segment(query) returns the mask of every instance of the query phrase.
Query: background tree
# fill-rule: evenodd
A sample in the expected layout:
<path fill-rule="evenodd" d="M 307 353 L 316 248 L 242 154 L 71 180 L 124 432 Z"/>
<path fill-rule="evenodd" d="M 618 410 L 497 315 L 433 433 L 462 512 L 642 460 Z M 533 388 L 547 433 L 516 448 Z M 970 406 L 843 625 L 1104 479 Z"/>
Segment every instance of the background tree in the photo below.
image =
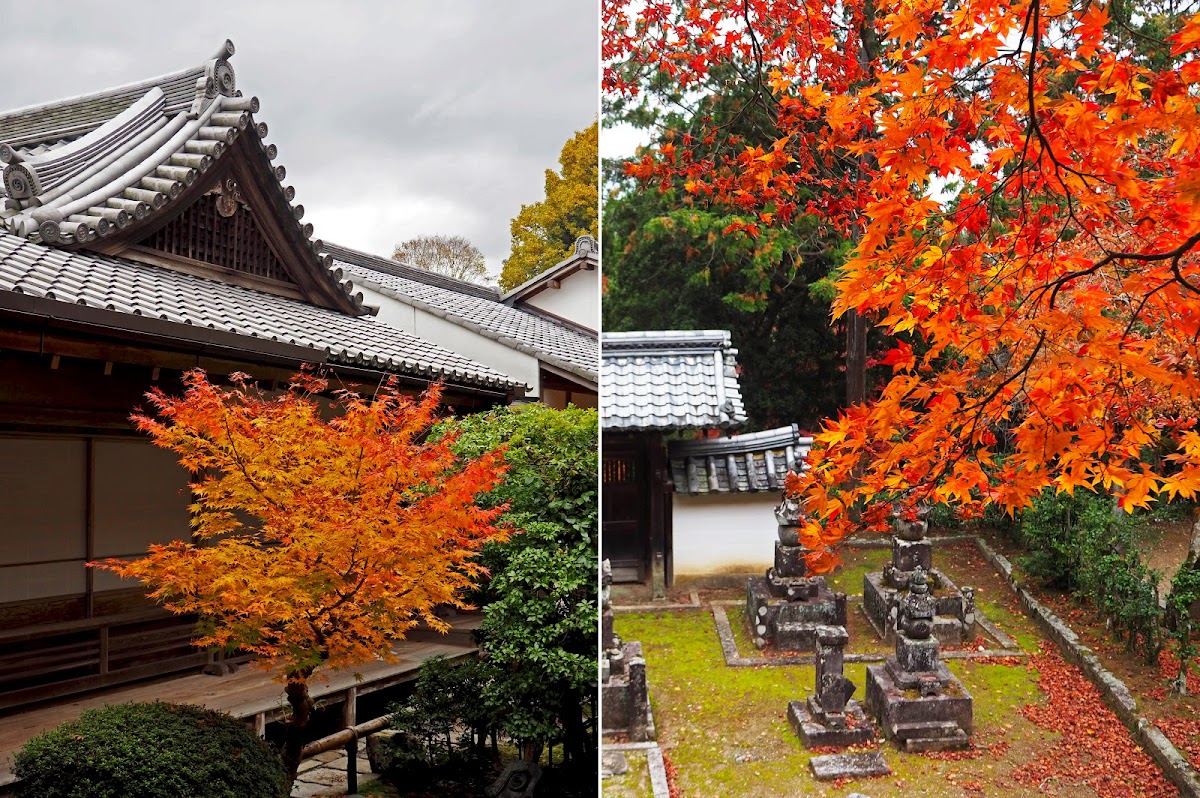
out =
<path fill-rule="evenodd" d="M 484 254 L 465 237 L 444 235 L 427 235 L 410 239 L 396 245 L 392 258 L 397 261 L 461 280 L 482 284 L 489 281 Z"/>
<path fill-rule="evenodd" d="M 572 408 L 557 410 L 534 404 L 496 410 L 446 422 L 457 436 L 452 448 L 469 462 L 503 445 L 509 469 L 502 483 L 480 500 L 486 507 L 507 506 L 504 521 L 519 530 L 506 542 L 486 546 L 481 560 L 492 575 L 480 595 L 485 610 L 480 637 L 484 659 L 493 669 L 482 696 L 500 720 L 501 731 L 520 743 L 525 756 L 535 762 L 545 743 L 562 742 L 567 762 L 593 775 L 596 762 L 596 694 L 597 664 L 598 418 L 596 410 Z"/>
<path fill-rule="evenodd" d="M 371 397 L 337 390 L 332 419 L 325 413 L 327 381 L 308 374 L 297 375 L 287 391 L 271 398 L 256 388 L 245 374 L 230 374 L 230 389 L 211 384 L 200 369 L 184 374 L 185 394 L 175 399 L 156 389 L 147 396 L 158 416 L 136 415 L 133 420 L 161 446 L 173 450 L 193 476 L 192 524 L 195 541 L 152 546 L 146 556 L 129 562 L 111 559 L 99 565 L 122 576 L 139 579 L 151 589 L 150 596 L 174 612 L 199 616 L 199 645 L 249 651 L 284 680 L 290 708 L 283 761 L 293 782 L 313 705 L 307 686 L 316 669 L 346 667 L 389 656 L 392 644 L 420 621 L 442 631 L 448 626 L 433 613 L 437 604 L 464 605 L 460 595 L 483 571 L 475 556 L 486 541 L 505 537 L 495 522 L 500 508 L 478 508 L 475 498 L 495 485 L 503 471 L 500 454 L 491 450 L 469 459 L 452 454 L 453 433 L 431 442 L 424 437 L 435 420 L 441 390 L 435 385 L 419 400 L 403 395 L 390 380 Z"/>
<path fill-rule="evenodd" d="M 797 423 L 810 431 L 843 406 L 846 378 L 844 324 L 830 325 L 831 275 L 844 260 L 848 249 L 815 214 L 799 214 L 786 225 L 762 227 L 757 210 L 689 191 L 689 175 L 661 175 L 648 190 L 645 181 L 626 173 L 639 167 L 642 156 L 605 164 L 604 258 L 607 287 L 603 305 L 605 330 L 729 328 L 739 351 L 740 378 L 752 430 Z M 726 65 L 715 69 L 684 98 L 672 84 L 651 80 L 635 104 L 616 97 L 606 107 L 606 120 L 622 121 L 652 132 L 654 149 L 688 147 L 689 158 L 713 158 L 748 148 L 768 146 L 780 136 L 774 116 L 763 107 L 753 85 L 742 80 L 740 71 Z M 705 136 L 708 129 L 722 130 L 723 136 Z M 828 192 L 816 185 L 812 192 Z"/>
<path fill-rule="evenodd" d="M 1191 498 L 1200 487 L 1199 381 L 1195 375 L 1200 337 L 1200 265 L 1197 261 L 1200 139 L 1192 94 L 1200 80 L 1200 16 L 1177 17 L 1173 5 L 1148 3 L 1132 14 L 1061 0 L 984 1 L 966 6 L 858 1 L 830 5 L 800 0 L 747 0 L 732 16 L 726 3 L 648 1 L 634 12 L 614 4 L 605 7 L 606 82 L 611 92 L 637 92 L 636 76 L 665 76 L 687 91 L 714 67 L 738 59 L 757 68 L 746 76 L 774 110 L 782 136 L 771 145 L 717 158 L 691 158 L 685 148 L 658 148 L 630 170 L 644 180 L 687 174 L 693 191 L 763 212 L 756 232 L 786 224 L 802 206 L 856 243 L 838 282 L 835 315 L 858 313 L 898 340 L 885 359 L 895 373 L 878 398 L 829 423 L 810 456 L 811 470 L 792 484 L 818 518 L 805 530 L 814 569 L 825 570 L 837 562 L 831 548 L 855 526 L 858 506 L 871 526 L 884 527 L 892 500 L 946 502 L 971 515 L 990 502 L 1016 511 L 1046 489 L 1118 491 L 1122 508 L 1144 506 L 1157 496 Z M 815 183 L 839 189 L 819 208 L 800 199 Z M 1157 46 L 1133 48 L 1131 40 L 1156 35 Z M 1152 445 L 1169 452 L 1159 460 L 1140 457 Z"/>
<path fill-rule="evenodd" d="M 598 123 L 593 123 L 566 142 L 560 154 L 560 173 L 546 170 L 545 200 L 524 206 L 511 223 L 512 247 L 510 256 L 504 263 L 499 282 L 502 290 L 510 290 L 565 259 L 572 253 L 575 240 L 582 235 L 598 236 Z"/>

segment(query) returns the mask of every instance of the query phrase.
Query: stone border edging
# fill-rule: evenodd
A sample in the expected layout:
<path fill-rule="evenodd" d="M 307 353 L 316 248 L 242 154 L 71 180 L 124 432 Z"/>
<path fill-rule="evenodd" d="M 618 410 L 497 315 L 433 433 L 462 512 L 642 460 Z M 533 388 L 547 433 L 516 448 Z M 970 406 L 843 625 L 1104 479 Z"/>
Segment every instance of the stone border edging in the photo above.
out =
<path fill-rule="evenodd" d="M 621 605 L 612 605 L 612 610 L 617 613 L 653 612 L 670 611 L 683 611 L 694 610 L 703 608 L 697 591 L 690 591 L 690 603 L 668 603 L 664 602 L 647 604 Z"/>
<path fill-rule="evenodd" d="M 710 607 L 727 667 L 747 667 L 801 665 L 813 665 L 816 657 L 812 654 L 771 657 L 743 657 L 737 647 L 725 606 L 742 606 L 744 602 L 732 600 L 710 601 Z M 941 654 L 942 659 L 978 659 L 994 657 L 1010 657 L 1025 658 L 1026 653 L 1017 649 L 986 649 L 984 650 L 962 650 L 948 651 Z M 881 663 L 886 660 L 887 654 L 848 653 L 844 655 L 844 661 L 850 663 Z"/>
<path fill-rule="evenodd" d="M 1188 798 L 1200 798 L 1200 779 L 1190 763 L 1164 734 L 1145 718 L 1138 714 L 1136 702 L 1123 682 L 1103 665 L 1090 648 L 1080 643 L 1077 635 L 1054 613 L 1030 594 L 1014 577 L 1012 566 L 1008 559 L 993 550 L 981 536 L 969 536 L 985 559 L 1002 575 L 1027 614 L 1033 618 L 1046 636 L 1053 640 L 1069 661 L 1081 670 L 1098 689 L 1103 699 L 1143 749 L 1147 751 L 1171 782 Z"/>
<path fill-rule="evenodd" d="M 648 742 L 604 744 L 603 751 L 644 752 L 646 756 L 653 798 L 670 798 L 668 784 L 662 750 L 657 741 L 648 741 Z"/>

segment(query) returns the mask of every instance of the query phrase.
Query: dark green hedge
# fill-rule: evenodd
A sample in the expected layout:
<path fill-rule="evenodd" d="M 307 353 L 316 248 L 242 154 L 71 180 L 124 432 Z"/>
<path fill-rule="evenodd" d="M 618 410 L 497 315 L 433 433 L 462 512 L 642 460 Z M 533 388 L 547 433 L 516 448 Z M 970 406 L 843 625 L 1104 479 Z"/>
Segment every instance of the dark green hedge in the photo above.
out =
<path fill-rule="evenodd" d="M 32 738 L 15 757 L 15 772 L 21 781 L 17 793 L 20 798 L 267 798 L 284 798 L 290 791 L 279 755 L 240 720 L 202 707 L 158 702 L 154 703 L 109 705 L 103 709 L 87 711 L 77 720 Z"/>

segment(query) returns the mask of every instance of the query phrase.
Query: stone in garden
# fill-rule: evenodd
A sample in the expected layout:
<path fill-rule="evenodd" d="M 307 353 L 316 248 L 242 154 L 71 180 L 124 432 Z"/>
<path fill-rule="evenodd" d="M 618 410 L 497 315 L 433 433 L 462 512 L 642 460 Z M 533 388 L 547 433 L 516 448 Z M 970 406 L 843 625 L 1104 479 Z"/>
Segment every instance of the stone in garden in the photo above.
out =
<path fill-rule="evenodd" d="M 541 775 L 541 768 L 535 763 L 522 760 L 508 765 L 498 779 L 484 791 L 489 798 L 529 798 L 534 795 L 537 783 Z"/>
<path fill-rule="evenodd" d="M 770 643 L 784 651 L 813 651 L 816 645 L 815 630 L 820 625 L 846 625 L 845 595 L 831 590 L 822 576 L 808 576 L 805 557 L 810 551 L 801 545 L 799 533 L 807 521 L 798 502 L 786 496 L 775 510 L 778 524 L 774 564 L 763 577 L 750 578 L 747 587 L 747 616 L 751 624 L 755 644 L 761 648 Z"/>
<path fill-rule="evenodd" d="M 873 730 L 861 706 L 850 698 L 856 687 L 843 675 L 844 648 L 848 640 L 848 634 L 843 626 L 821 626 L 816 629 L 815 693 L 805 701 L 789 702 L 788 715 L 790 724 L 806 747 L 829 746 L 846 747 L 867 742 L 874 738 Z"/>
<path fill-rule="evenodd" d="M 895 655 L 888 657 L 884 664 L 867 666 L 866 707 L 878 721 L 885 737 L 895 741 L 907 751 L 953 750 L 969 746 L 973 725 L 973 699 L 961 683 L 939 659 L 939 640 L 934 636 L 936 603 L 930 594 L 929 580 L 923 568 L 917 568 L 910 578 L 908 590 L 899 597 L 897 604 Z"/>
<path fill-rule="evenodd" d="M 621 751 L 604 751 L 601 756 L 601 769 L 603 777 L 622 775 L 628 772 L 628 762 L 625 753 Z"/>
<path fill-rule="evenodd" d="M 613 611 L 610 596 L 610 587 L 612 579 L 610 562 L 606 558 L 602 565 L 602 621 L 601 696 L 603 728 L 604 735 L 623 734 L 631 741 L 639 742 L 651 739 L 655 736 L 650 710 L 645 662 L 640 642 L 623 643 L 612 630 Z"/>
<path fill-rule="evenodd" d="M 881 751 L 835 754 L 811 757 L 810 768 L 816 780 L 827 781 L 841 779 L 854 779 L 890 775 L 890 769 L 884 760 Z"/>
<path fill-rule="evenodd" d="M 898 596 L 905 590 L 914 572 L 920 568 L 931 580 L 934 607 L 933 634 L 943 645 L 957 646 L 975 637 L 973 593 L 969 597 L 932 565 L 932 543 L 927 537 L 929 507 L 919 504 L 907 510 L 898 501 L 893 508 L 892 558 L 880 572 L 869 573 L 864 576 L 863 609 L 877 634 L 886 641 L 894 640 Z"/>

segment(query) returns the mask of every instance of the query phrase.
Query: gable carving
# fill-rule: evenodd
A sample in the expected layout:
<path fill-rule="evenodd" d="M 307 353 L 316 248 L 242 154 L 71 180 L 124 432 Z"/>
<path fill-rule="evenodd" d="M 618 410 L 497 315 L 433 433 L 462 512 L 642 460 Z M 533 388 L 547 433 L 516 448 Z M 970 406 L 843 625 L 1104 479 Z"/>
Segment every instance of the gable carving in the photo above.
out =
<path fill-rule="evenodd" d="M 142 246 L 193 261 L 198 261 L 253 276 L 294 285 L 294 281 L 263 235 L 255 218 L 243 198 L 237 183 L 232 177 L 221 181 L 174 219 L 138 243 Z"/>

